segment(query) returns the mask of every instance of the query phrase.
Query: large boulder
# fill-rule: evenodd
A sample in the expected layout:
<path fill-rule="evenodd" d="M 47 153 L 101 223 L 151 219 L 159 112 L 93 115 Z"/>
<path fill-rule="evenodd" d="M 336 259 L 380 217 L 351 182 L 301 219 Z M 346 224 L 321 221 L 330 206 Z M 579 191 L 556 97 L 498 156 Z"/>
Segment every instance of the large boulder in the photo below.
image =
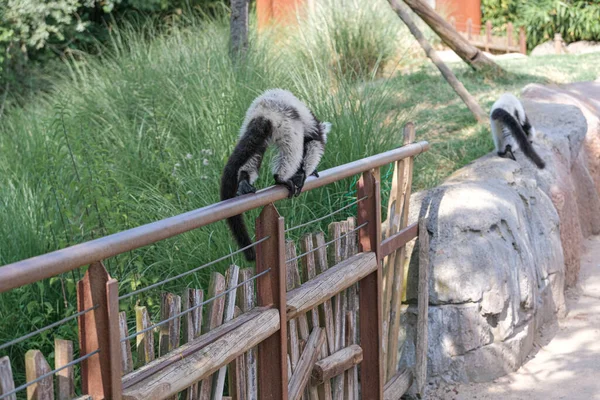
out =
<path fill-rule="evenodd" d="M 543 324 L 565 314 L 564 288 L 577 283 L 582 238 L 600 232 L 600 131 L 600 82 L 558 88 L 532 85 L 524 90 L 523 102 L 530 120 L 540 134 L 535 148 L 547 164 L 544 170 L 537 169 L 520 151 L 515 154 L 517 161 L 500 158 L 492 154 L 482 157 L 456 172 L 440 186 L 413 196 L 411 206 L 411 221 L 427 215 L 430 238 L 430 273 L 428 375 L 451 381 L 489 381 L 519 368 L 532 349 L 534 337 Z M 406 330 L 401 336 L 406 339 L 401 350 L 401 365 L 412 365 L 414 361 L 414 323 L 416 319 L 417 257 L 412 257 L 408 274 L 407 295 L 408 306 L 403 314 Z"/>

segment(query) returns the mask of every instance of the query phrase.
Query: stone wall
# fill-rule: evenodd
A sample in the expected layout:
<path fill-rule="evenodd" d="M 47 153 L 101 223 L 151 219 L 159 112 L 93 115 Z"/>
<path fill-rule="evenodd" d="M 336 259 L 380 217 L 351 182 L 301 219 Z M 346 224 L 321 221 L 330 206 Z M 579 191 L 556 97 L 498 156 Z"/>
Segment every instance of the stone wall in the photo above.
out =
<path fill-rule="evenodd" d="M 451 381 L 484 382 L 518 369 L 532 349 L 535 336 L 542 325 L 565 314 L 564 289 L 577 283 L 582 242 L 583 238 L 600 232 L 600 82 L 588 82 L 558 87 L 530 85 L 525 88 L 522 96 L 526 111 L 539 136 L 536 148 L 548 166 L 540 171 L 519 152 L 515 154 L 517 161 L 499 158 L 493 154 L 480 158 L 456 172 L 440 186 L 414 195 L 411 205 L 411 219 L 426 215 L 429 219 L 428 228 L 431 237 L 430 260 L 430 289 L 428 375 Z M 402 333 L 401 365 L 414 364 L 414 346 L 417 278 L 416 257 L 413 257 L 408 275 L 407 306 L 403 315 L 406 331 Z"/>

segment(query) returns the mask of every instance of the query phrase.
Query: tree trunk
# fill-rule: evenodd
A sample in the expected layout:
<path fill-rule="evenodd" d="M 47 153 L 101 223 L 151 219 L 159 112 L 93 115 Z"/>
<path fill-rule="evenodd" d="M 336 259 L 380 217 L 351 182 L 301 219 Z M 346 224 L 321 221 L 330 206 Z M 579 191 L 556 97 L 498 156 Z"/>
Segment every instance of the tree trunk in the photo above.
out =
<path fill-rule="evenodd" d="M 244 54 L 247 48 L 248 42 L 248 0 L 231 0 L 230 40 L 230 48 L 232 56 L 235 58 Z"/>
<path fill-rule="evenodd" d="M 475 70 L 490 69 L 499 71 L 503 71 L 499 66 L 483 54 L 484 53 L 472 45 L 464 38 L 447 22 L 438 14 L 425 2 L 421 0 L 403 0 L 425 23 L 431 27 L 442 40 L 447 45 L 458 55 Z"/>
<path fill-rule="evenodd" d="M 427 55 L 437 67 L 446 80 L 464 102 L 480 124 L 488 120 L 484 111 L 453 73 L 443 62 L 411 18 L 410 13 L 406 5 L 396 0 L 388 0 L 392 8 L 406 25 L 417 40 Z"/>

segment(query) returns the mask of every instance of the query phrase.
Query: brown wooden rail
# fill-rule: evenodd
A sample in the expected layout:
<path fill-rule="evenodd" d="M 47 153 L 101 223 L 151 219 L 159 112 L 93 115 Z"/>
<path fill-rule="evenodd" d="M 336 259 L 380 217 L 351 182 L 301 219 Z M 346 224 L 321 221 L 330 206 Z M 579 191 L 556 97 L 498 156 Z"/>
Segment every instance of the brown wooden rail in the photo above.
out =
<path fill-rule="evenodd" d="M 256 193 L 217 203 L 192 211 L 83 243 L 0 267 L 0 293 L 72 270 L 76 268 L 160 241 L 177 235 L 286 198 L 288 193 L 283 186 L 271 186 Z M 412 144 L 329 169 L 320 173 L 320 178 L 308 178 L 303 189 L 306 192 L 401 159 L 419 154 L 429 149 L 429 144 L 424 141 Z"/>

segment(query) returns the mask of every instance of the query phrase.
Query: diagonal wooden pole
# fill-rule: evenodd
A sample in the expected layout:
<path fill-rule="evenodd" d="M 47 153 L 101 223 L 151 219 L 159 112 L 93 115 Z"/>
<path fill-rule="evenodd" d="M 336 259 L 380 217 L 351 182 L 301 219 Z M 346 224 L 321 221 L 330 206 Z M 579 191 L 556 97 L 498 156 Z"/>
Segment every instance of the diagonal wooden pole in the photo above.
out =
<path fill-rule="evenodd" d="M 481 107 L 473 97 L 466 89 L 450 69 L 439 57 L 437 53 L 426 39 L 423 34 L 411 18 L 408 7 L 404 4 L 396 0 L 387 0 L 392 8 L 407 26 L 412 34 L 417 40 L 426 54 L 432 61 L 446 80 L 471 111 L 478 122 L 483 123 L 487 122 L 487 116 Z"/>

